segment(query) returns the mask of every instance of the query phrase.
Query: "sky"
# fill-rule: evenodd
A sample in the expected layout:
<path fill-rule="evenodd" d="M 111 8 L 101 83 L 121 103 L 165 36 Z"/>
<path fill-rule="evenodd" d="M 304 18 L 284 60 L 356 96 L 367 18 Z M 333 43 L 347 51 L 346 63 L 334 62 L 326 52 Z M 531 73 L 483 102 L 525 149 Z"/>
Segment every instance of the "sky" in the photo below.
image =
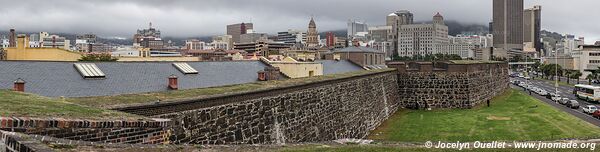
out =
<path fill-rule="evenodd" d="M 492 0 L 92 0 L 0 0 L 0 30 L 16 29 L 29 32 L 46 31 L 52 33 L 92 33 L 105 37 L 119 37 L 130 38 L 138 29 L 147 28 L 150 21 L 157 28 L 161 30 L 163 36 L 186 37 L 221 35 L 225 34 L 227 24 L 246 22 L 253 22 L 255 32 L 272 33 L 294 29 L 306 30 L 311 16 L 314 17 L 319 31 L 324 31 L 345 29 L 349 19 L 363 21 L 371 25 L 385 25 L 385 16 L 398 10 L 409 10 L 415 15 L 415 21 L 429 21 L 435 13 L 440 12 L 446 20 L 454 20 L 464 23 L 470 23 L 486 25 L 491 21 L 492 11 Z M 595 7 L 600 6 L 600 0 L 525 0 L 525 9 L 537 5 L 542 5 L 542 29 L 567 34 L 586 37 L 586 43 L 592 43 L 600 38 L 600 19 L 600 10 Z"/>

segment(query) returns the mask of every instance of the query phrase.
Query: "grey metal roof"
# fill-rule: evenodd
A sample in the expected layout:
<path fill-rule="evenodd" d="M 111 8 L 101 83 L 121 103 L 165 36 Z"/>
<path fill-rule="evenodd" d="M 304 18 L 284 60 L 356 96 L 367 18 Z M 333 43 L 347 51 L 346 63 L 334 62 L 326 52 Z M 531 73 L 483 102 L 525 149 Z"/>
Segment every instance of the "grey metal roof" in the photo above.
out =
<path fill-rule="evenodd" d="M 168 90 L 167 85 L 169 76 L 173 74 L 179 77 L 178 80 L 179 89 L 184 89 L 199 88 L 247 83 L 253 82 L 257 81 L 257 72 L 264 69 L 267 65 L 261 62 L 257 61 L 225 62 L 187 62 L 190 66 L 199 71 L 199 74 L 185 75 L 172 66 L 172 62 L 109 62 L 95 63 L 106 75 L 106 79 L 84 79 L 73 66 L 73 62 L 48 62 L 26 61 L 0 61 L 0 89 L 11 89 L 15 80 L 21 78 L 27 82 L 24 91 L 51 97 L 57 97 L 61 96 L 70 97 L 102 96 L 124 94 L 165 91 Z"/>
<path fill-rule="evenodd" d="M 315 61 L 323 64 L 323 74 L 325 75 L 343 73 L 357 71 L 364 70 L 363 68 L 347 60 L 333 61 L 335 60 L 317 60 L 319 61 Z"/>
<path fill-rule="evenodd" d="M 348 47 L 341 49 L 337 49 L 332 52 L 367 52 L 380 53 L 384 53 L 382 52 L 377 50 L 369 47 L 359 46 L 360 47 L 350 46 L 352 47 Z"/>

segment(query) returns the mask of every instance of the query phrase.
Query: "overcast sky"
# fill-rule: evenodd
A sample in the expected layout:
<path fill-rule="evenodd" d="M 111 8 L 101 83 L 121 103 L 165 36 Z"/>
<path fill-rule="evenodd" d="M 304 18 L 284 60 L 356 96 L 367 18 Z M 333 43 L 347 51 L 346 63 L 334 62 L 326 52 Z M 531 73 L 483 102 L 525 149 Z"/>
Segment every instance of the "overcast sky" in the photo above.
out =
<path fill-rule="evenodd" d="M 487 24 L 491 19 L 492 0 L 92 0 L 0 0 L 0 29 L 8 31 L 9 28 L 15 28 L 19 31 L 28 31 L 32 32 L 45 31 L 52 33 L 66 32 L 71 33 L 94 33 L 103 37 L 116 36 L 129 38 L 138 29 L 147 28 L 149 21 L 161 30 L 164 36 L 188 37 L 217 35 L 224 34 L 227 24 L 243 22 L 253 22 L 255 31 L 260 32 L 273 33 L 290 29 L 306 29 L 311 16 L 314 16 L 319 31 L 345 29 L 348 19 L 355 19 L 365 21 L 370 25 L 380 25 L 385 24 L 385 16 L 397 10 L 410 10 L 415 16 L 415 21 L 422 21 L 429 20 L 438 11 L 448 20 L 455 20 L 465 23 Z M 535 5 L 542 5 L 542 28 L 561 33 L 568 33 L 586 37 L 586 41 L 590 43 L 600 38 L 600 8 L 600 0 L 525 0 L 525 8 Z"/>

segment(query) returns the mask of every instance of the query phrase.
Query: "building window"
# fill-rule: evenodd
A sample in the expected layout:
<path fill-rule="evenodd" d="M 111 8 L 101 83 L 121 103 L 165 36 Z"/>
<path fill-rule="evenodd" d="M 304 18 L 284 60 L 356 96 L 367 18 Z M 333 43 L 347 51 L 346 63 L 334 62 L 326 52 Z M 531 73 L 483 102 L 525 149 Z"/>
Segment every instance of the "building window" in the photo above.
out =
<path fill-rule="evenodd" d="M 589 63 L 600 63 L 600 60 L 589 60 Z"/>

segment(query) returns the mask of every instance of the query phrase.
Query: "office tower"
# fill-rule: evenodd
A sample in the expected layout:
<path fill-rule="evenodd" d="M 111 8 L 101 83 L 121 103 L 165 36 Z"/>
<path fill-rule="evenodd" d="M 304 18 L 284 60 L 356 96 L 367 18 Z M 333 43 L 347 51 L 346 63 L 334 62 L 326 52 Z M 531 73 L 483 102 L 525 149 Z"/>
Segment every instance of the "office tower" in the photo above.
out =
<path fill-rule="evenodd" d="M 252 30 L 253 28 L 253 23 L 241 23 L 237 24 L 227 25 L 227 35 L 231 35 L 234 43 L 240 43 L 240 37 L 242 34 L 246 34 L 248 30 Z"/>
<path fill-rule="evenodd" d="M 523 50 L 523 12 L 524 8 L 523 0 L 493 0 L 493 25 L 494 43 L 494 47 L 498 48 L 502 48 L 506 50 Z"/>
<path fill-rule="evenodd" d="M 541 6 L 533 6 L 535 7 L 524 10 L 524 26 L 524 31 L 523 29 L 524 35 L 524 43 L 532 43 L 535 49 L 538 53 L 541 51 L 541 36 L 540 38 L 541 30 Z"/>
<path fill-rule="evenodd" d="M 414 18 L 412 13 L 406 10 L 402 10 L 389 14 L 386 18 L 386 25 L 388 26 L 392 26 L 392 31 L 388 34 L 388 39 L 392 41 L 392 47 L 393 51 L 391 51 L 393 56 L 396 56 L 398 51 L 398 34 L 400 26 L 404 25 L 413 24 L 413 18 Z"/>

